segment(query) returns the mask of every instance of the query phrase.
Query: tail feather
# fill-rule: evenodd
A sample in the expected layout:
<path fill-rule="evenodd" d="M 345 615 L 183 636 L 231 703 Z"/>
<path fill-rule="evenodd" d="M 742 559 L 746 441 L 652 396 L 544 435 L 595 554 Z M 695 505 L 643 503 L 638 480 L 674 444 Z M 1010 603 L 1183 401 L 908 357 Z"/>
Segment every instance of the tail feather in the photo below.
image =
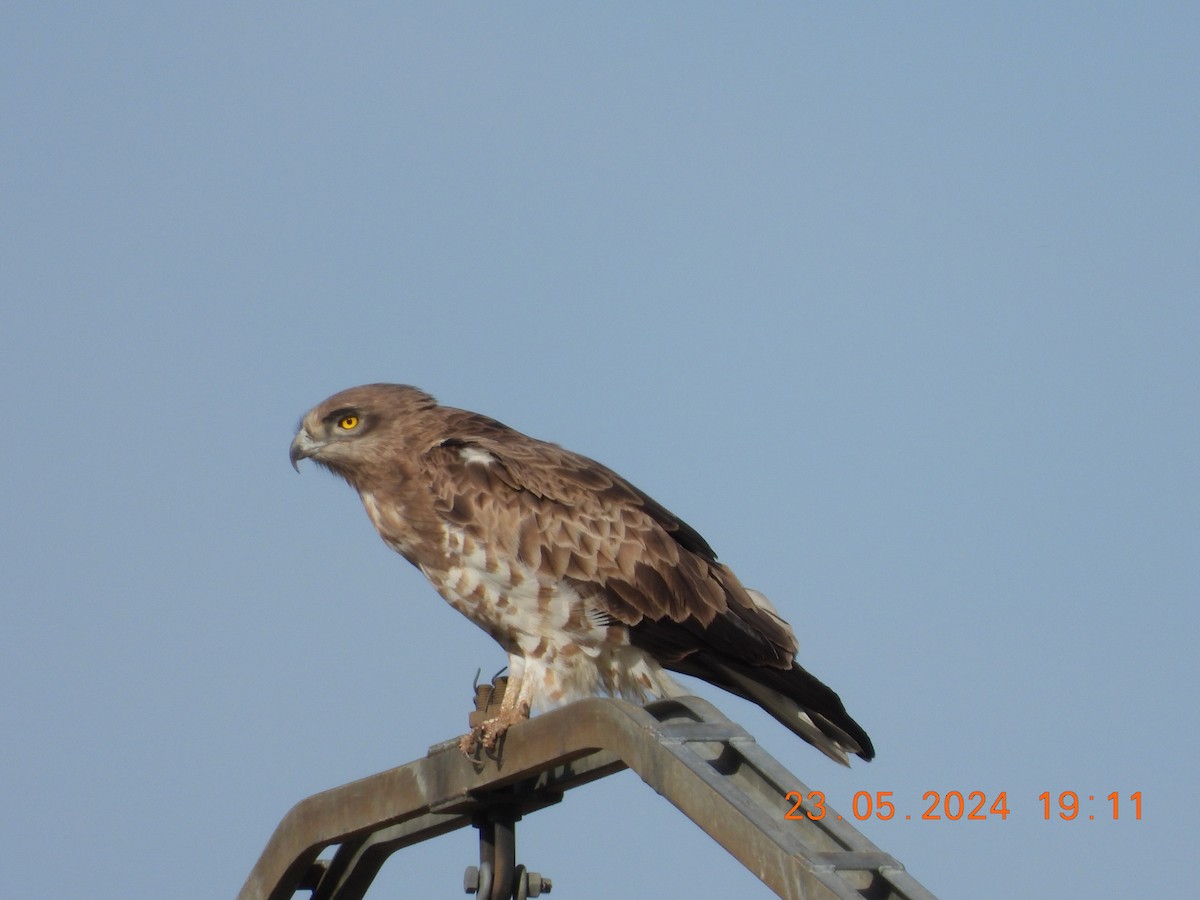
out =
<path fill-rule="evenodd" d="M 694 675 L 759 705 L 796 734 L 839 763 L 849 766 L 849 753 L 868 761 L 876 755 L 868 735 L 848 713 L 835 692 L 796 663 L 787 669 L 744 665 L 697 653 L 686 660 L 686 667 L 679 666 L 678 671 Z"/>

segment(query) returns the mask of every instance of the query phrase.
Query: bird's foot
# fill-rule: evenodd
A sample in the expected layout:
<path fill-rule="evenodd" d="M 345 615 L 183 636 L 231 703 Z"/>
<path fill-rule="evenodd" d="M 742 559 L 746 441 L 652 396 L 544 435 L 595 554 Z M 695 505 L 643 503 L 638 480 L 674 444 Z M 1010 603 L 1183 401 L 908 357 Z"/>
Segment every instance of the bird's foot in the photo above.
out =
<path fill-rule="evenodd" d="M 465 755 L 477 759 L 480 749 L 493 756 L 498 750 L 508 729 L 514 725 L 529 718 L 530 712 L 529 704 L 525 703 L 518 708 L 503 710 L 495 717 L 488 719 L 473 727 L 471 731 L 460 739 L 459 744 L 460 749 Z"/>

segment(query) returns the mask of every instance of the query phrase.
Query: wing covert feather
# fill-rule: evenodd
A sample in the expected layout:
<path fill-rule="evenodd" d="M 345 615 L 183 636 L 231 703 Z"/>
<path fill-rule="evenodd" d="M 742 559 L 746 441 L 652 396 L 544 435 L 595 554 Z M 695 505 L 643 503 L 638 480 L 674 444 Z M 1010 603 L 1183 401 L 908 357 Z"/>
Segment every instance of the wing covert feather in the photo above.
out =
<path fill-rule="evenodd" d="M 700 534 L 624 479 L 601 464 L 553 444 L 538 441 L 481 416 L 469 414 L 454 437 L 442 439 L 423 456 L 423 469 L 439 512 L 480 540 L 495 542 L 498 550 L 554 577 L 572 579 L 601 612 L 631 628 L 635 642 L 678 659 L 700 649 L 713 649 L 747 663 L 789 667 L 796 651 L 795 635 L 777 615 L 764 613 L 730 570 L 718 562 L 714 552 Z"/>

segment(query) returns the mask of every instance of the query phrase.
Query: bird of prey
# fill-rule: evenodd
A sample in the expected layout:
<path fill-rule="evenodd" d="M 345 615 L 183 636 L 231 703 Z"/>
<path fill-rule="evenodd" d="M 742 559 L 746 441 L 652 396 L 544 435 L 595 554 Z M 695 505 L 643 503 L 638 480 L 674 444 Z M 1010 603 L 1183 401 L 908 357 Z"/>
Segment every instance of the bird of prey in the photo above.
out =
<path fill-rule="evenodd" d="M 507 729 L 538 710 L 599 693 L 639 701 L 687 694 L 666 670 L 695 676 L 760 705 L 792 731 L 843 765 L 851 753 L 869 761 L 875 754 L 867 733 L 849 716 L 836 693 L 796 663 L 797 640 L 793 630 L 763 595 L 744 586 L 698 532 L 616 473 L 587 457 L 530 437 L 485 416 L 439 405 L 431 395 L 408 385 L 374 384 L 347 389 L 322 402 L 303 417 L 289 451 L 294 466 L 309 458 L 347 481 L 357 492 L 384 542 L 423 572 L 443 599 L 494 638 L 507 653 L 510 680 L 498 714 L 463 738 L 463 750 L 494 749 Z"/>

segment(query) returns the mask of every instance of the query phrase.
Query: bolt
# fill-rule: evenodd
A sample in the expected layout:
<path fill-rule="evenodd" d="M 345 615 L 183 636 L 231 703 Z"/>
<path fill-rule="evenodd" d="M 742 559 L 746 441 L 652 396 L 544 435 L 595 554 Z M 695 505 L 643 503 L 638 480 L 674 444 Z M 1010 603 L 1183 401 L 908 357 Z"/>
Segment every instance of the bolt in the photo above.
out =
<path fill-rule="evenodd" d="M 552 890 L 552 881 L 546 877 L 537 872 L 528 872 L 528 896 L 534 898 L 538 897 L 543 893 L 550 893 Z"/>

